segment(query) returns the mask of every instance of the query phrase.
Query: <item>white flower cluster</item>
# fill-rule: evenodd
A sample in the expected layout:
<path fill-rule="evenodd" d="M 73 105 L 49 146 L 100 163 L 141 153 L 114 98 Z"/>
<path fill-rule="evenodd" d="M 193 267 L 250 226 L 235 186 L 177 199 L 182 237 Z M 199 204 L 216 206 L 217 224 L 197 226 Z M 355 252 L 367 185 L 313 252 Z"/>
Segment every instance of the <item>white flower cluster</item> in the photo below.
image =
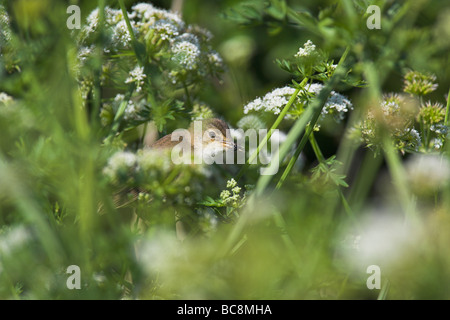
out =
<path fill-rule="evenodd" d="M 294 93 L 296 89 L 286 86 L 286 87 L 278 88 L 267 94 L 262 98 L 257 98 L 249 103 L 244 108 L 244 114 L 247 114 L 251 111 L 263 111 L 272 113 L 278 115 L 288 102 L 290 98 Z M 345 96 L 334 91 L 332 91 L 322 111 L 322 115 L 324 116 L 328 114 L 333 115 L 337 121 L 342 120 L 346 112 L 353 109 L 351 101 Z M 314 83 L 306 86 L 306 91 L 313 96 L 315 96 L 322 90 L 324 86 L 318 83 Z M 296 99 L 296 104 L 304 106 L 308 101 L 299 95 Z M 292 115 L 288 113 L 285 118 L 292 118 Z"/>
<path fill-rule="evenodd" d="M 261 111 L 268 112 L 272 113 L 276 115 L 280 113 L 282 108 L 286 105 L 290 97 L 295 92 L 295 88 L 287 87 L 274 89 L 273 91 L 266 94 L 263 98 L 259 98 L 259 97 L 252 101 L 247 104 L 244 108 L 244 114 L 248 114 L 251 111 Z"/>
<path fill-rule="evenodd" d="M 153 25 L 156 21 L 161 20 L 165 20 L 170 22 L 176 25 L 180 29 L 185 29 L 185 23 L 178 14 L 165 10 L 157 8 L 150 4 L 146 3 L 140 3 L 133 6 L 131 11 L 130 18 L 141 20 L 143 24 L 149 25 Z"/>
<path fill-rule="evenodd" d="M 112 181 L 118 181 L 121 175 L 127 177 L 127 175 L 131 169 L 137 166 L 137 158 L 135 154 L 131 152 L 121 151 L 117 152 L 110 157 L 106 166 L 103 170 L 103 174 L 108 177 Z"/>
<path fill-rule="evenodd" d="M 15 250 L 27 244 L 31 239 L 32 241 L 32 236 L 29 230 L 23 225 L 19 225 L 19 226 L 12 228 L 4 230 L 0 233 L 0 254 L 3 256 L 12 254 Z M 0 271 L 1 269 L 1 262 L 0 264 Z"/>
<path fill-rule="evenodd" d="M 131 72 L 130 70 L 129 77 L 126 79 L 125 83 L 133 83 L 133 81 L 136 85 L 136 92 L 140 92 L 141 91 L 144 84 L 144 79 L 146 78 L 146 74 L 144 72 L 144 67 L 136 66 Z"/>
<path fill-rule="evenodd" d="M 144 108 L 146 104 L 146 103 L 145 99 L 142 99 L 136 102 L 132 100 L 128 100 L 126 108 L 124 112 L 124 117 L 123 115 L 124 120 L 128 121 L 131 120 L 142 120 L 139 114 Z M 113 102 L 113 109 L 116 110 L 118 109 L 120 104 L 124 101 L 125 97 L 123 94 L 117 94 Z"/>
<path fill-rule="evenodd" d="M 137 40 L 146 45 L 148 51 L 158 57 L 151 61 L 159 65 L 159 69 L 164 71 L 173 84 L 189 81 L 193 78 L 198 79 L 203 79 L 207 76 L 216 76 L 223 70 L 223 62 L 218 53 L 211 48 L 209 43 L 212 37 L 210 32 L 199 27 L 186 24 L 177 13 L 166 10 L 156 8 L 150 4 L 140 3 L 133 6 L 128 15 L 133 31 Z M 123 50 L 132 50 L 131 37 L 121 10 L 105 7 L 104 16 L 104 31 L 111 36 L 103 49 L 104 53 L 109 54 L 119 53 Z M 99 9 L 95 9 L 88 17 L 86 26 L 81 30 L 79 38 L 80 48 L 78 56 L 82 63 L 92 52 L 92 46 L 95 39 L 93 35 L 99 28 Z M 133 79 L 128 78 L 127 83 Z M 142 87 L 138 86 L 138 90 Z"/>
<path fill-rule="evenodd" d="M 161 182 L 165 180 L 170 172 L 174 169 L 175 164 L 171 160 L 171 151 L 151 148 L 141 150 L 136 153 L 125 151 L 119 151 L 113 154 L 108 160 L 106 165 L 103 169 L 103 174 L 111 183 L 121 185 L 125 183 L 135 184 L 145 182 L 146 189 L 149 193 L 153 188 L 157 189 L 161 187 Z M 199 186 L 195 178 L 199 177 L 203 179 L 208 176 L 208 172 L 204 170 L 204 166 L 200 165 L 193 166 L 180 164 L 181 168 L 180 174 L 185 171 L 189 173 L 189 179 L 185 179 L 179 180 L 179 190 L 182 194 L 195 192 L 197 195 Z"/>
<path fill-rule="evenodd" d="M 322 110 L 322 115 L 331 114 L 335 116 L 337 120 L 343 120 L 344 116 L 349 110 L 353 110 L 353 106 L 351 101 L 345 96 L 341 94 L 331 90 L 330 96 L 326 102 L 324 107 Z M 308 91 L 315 94 L 313 95 L 318 95 L 324 86 L 318 83 L 313 83 L 308 87 Z"/>
<path fill-rule="evenodd" d="M 306 57 L 311 55 L 316 49 L 316 47 L 311 40 L 309 40 L 302 46 L 304 47 L 299 48 L 298 52 L 295 55 L 295 57 Z"/>
<path fill-rule="evenodd" d="M 173 53 L 172 60 L 176 62 L 183 68 L 189 70 L 193 70 L 197 68 L 197 66 L 201 52 L 198 42 L 199 42 L 198 38 L 194 35 L 190 34 L 184 34 L 184 35 L 177 37 L 173 42 L 171 49 L 172 53 Z"/>
<path fill-rule="evenodd" d="M 400 95 L 395 93 L 384 94 L 382 101 L 367 111 L 365 119 L 356 126 L 357 130 L 361 134 L 362 140 L 366 143 L 368 147 L 375 147 L 377 148 L 381 146 L 381 130 L 388 130 L 395 143 L 396 147 L 404 152 L 405 149 L 411 151 L 418 151 L 421 145 L 421 137 L 418 131 L 414 128 L 415 106 L 415 101 L 404 95 Z"/>
<path fill-rule="evenodd" d="M 220 195 L 221 200 L 227 205 L 232 205 L 233 207 L 237 207 L 239 206 L 239 202 L 241 198 L 240 194 L 241 190 L 242 189 L 238 186 L 236 181 L 233 178 L 227 181 L 227 189 L 231 189 L 229 190 L 223 190 Z"/>
<path fill-rule="evenodd" d="M 179 27 L 172 21 L 163 19 L 164 20 L 159 20 L 154 23 L 151 27 L 151 28 L 157 32 L 162 40 L 169 40 L 179 35 L 180 31 Z"/>
<path fill-rule="evenodd" d="M 113 30 L 113 34 L 112 37 L 113 43 L 117 45 L 115 46 L 121 47 L 119 46 L 128 47 L 131 43 L 132 39 L 127 26 L 126 22 L 122 18 L 115 26 Z M 132 25 L 133 31 L 136 35 L 137 31 L 137 28 Z"/>
<path fill-rule="evenodd" d="M 4 104 L 5 105 L 9 104 L 9 103 L 13 102 L 13 98 L 7 94 L 3 92 L 0 92 L 0 105 Z"/>

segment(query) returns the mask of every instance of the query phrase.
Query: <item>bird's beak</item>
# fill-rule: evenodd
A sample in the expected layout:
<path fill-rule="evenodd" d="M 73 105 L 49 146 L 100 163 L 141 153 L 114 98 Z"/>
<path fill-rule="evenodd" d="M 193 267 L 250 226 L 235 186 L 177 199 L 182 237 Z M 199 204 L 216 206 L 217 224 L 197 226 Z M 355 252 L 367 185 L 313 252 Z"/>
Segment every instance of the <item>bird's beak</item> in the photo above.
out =
<path fill-rule="evenodd" d="M 223 146 L 225 150 L 230 150 L 239 151 L 237 150 L 242 151 L 243 149 L 243 148 L 237 144 L 232 140 L 226 140 L 223 142 Z"/>

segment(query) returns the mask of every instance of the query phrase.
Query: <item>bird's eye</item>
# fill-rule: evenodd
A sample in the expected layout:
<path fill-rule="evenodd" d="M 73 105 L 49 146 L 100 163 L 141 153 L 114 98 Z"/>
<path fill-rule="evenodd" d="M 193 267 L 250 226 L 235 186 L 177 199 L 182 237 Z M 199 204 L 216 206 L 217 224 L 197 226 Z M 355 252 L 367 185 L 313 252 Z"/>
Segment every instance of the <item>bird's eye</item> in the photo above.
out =
<path fill-rule="evenodd" d="M 216 135 L 214 131 L 209 131 L 209 135 L 211 139 L 215 139 Z"/>

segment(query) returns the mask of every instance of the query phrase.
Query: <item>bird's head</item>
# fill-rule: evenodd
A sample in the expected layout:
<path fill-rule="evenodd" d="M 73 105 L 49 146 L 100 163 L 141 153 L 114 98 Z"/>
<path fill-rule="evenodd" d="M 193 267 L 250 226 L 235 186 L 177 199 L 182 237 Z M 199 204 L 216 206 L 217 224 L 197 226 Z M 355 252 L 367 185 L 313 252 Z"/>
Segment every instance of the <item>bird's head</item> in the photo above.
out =
<path fill-rule="evenodd" d="M 216 118 L 208 119 L 199 122 L 195 122 L 191 125 L 190 130 L 192 132 L 193 136 L 192 142 L 194 150 L 202 150 L 203 154 L 209 156 L 213 156 L 222 152 L 237 150 L 237 146 L 229 133 L 229 127 L 223 120 Z M 194 126 L 201 126 L 201 130 L 197 127 Z"/>

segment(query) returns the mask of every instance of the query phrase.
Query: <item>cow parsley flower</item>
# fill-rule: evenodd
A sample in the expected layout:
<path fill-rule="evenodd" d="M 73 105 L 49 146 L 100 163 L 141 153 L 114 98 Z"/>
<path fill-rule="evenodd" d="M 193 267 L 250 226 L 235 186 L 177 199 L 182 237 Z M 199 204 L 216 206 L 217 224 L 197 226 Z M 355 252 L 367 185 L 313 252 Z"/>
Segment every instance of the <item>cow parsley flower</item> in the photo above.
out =
<path fill-rule="evenodd" d="M 184 29 L 185 25 L 184 21 L 181 18 L 178 14 L 163 9 L 159 9 L 150 4 L 144 3 L 140 3 L 132 6 L 132 12 L 130 15 L 130 17 L 139 19 L 150 24 L 150 25 L 154 24 L 157 20 L 167 20 L 177 25 L 179 29 Z"/>
<path fill-rule="evenodd" d="M 192 109 L 190 113 L 191 117 L 191 121 L 208 119 L 214 117 L 214 113 L 210 107 L 204 103 L 202 102 L 194 102 Z"/>
<path fill-rule="evenodd" d="M 301 49 L 300 47 L 298 51 L 295 55 L 295 57 L 306 57 L 311 55 L 316 49 L 316 47 L 311 40 L 308 40 L 303 46 Z"/>
<path fill-rule="evenodd" d="M 132 39 L 127 27 L 126 23 L 124 19 L 122 19 L 114 26 L 112 39 L 114 43 L 118 46 L 121 46 L 126 47 L 130 45 Z M 136 35 L 137 31 L 136 27 L 132 25 L 133 31 Z"/>
<path fill-rule="evenodd" d="M 190 41 L 180 38 L 176 39 L 171 48 L 173 55 L 171 59 L 172 61 L 177 62 L 179 66 L 183 69 L 189 70 L 193 70 L 197 68 L 201 52 L 197 42 L 195 41 Z"/>
<path fill-rule="evenodd" d="M 247 114 L 251 111 L 260 111 L 269 112 L 277 115 L 284 108 L 295 91 L 295 89 L 287 86 L 286 87 L 278 88 L 267 94 L 262 98 L 257 98 L 244 106 L 244 114 Z M 345 96 L 334 91 L 332 91 L 322 110 L 322 116 L 333 115 L 336 121 L 340 121 L 344 118 L 344 114 L 353 108 L 351 101 Z M 307 95 L 298 95 L 294 104 L 291 108 L 286 116 L 287 119 L 298 117 L 302 112 L 304 108 L 309 102 L 311 98 L 315 96 L 322 90 L 324 86 L 318 83 L 314 83 L 309 85 L 305 88 Z"/>
<path fill-rule="evenodd" d="M 272 113 L 276 115 L 280 113 L 282 108 L 286 105 L 288 101 L 290 96 L 295 92 L 295 88 L 287 87 L 274 89 L 273 91 L 268 93 L 262 98 L 257 98 L 247 104 L 244 108 L 244 114 L 247 114 L 251 111 L 261 111 L 268 112 Z"/>
<path fill-rule="evenodd" d="M 125 81 L 125 83 L 133 83 L 133 81 L 136 85 L 136 92 L 140 92 L 141 91 L 144 84 L 144 79 L 146 78 L 146 74 L 144 72 L 144 67 L 136 66 L 131 72 L 130 70 L 129 76 Z"/>
<path fill-rule="evenodd" d="M 151 29 L 155 30 L 156 32 L 162 40 L 169 40 L 179 35 L 180 31 L 177 25 L 171 21 L 163 19 L 164 20 L 159 20 L 154 23 L 151 27 Z"/>
<path fill-rule="evenodd" d="M 13 103 L 13 98 L 7 94 L 3 92 L 0 92 L 0 105 L 7 105 L 11 103 L 12 101 Z"/>
<path fill-rule="evenodd" d="M 103 174 L 111 180 L 111 181 L 115 182 L 126 181 L 129 177 L 130 170 L 134 170 L 137 165 L 137 158 L 135 154 L 131 152 L 123 151 L 119 151 L 114 154 L 109 158 L 106 166 L 103 170 Z"/>
<path fill-rule="evenodd" d="M 394 93 L 383 95 L 383 98 L 380 103 L 373 106 L 368 110 L 364 119 L 357 125 L 357 129 L 360 133 L 363 140 L 368 147 L 375 147 L 377 150 L 382 144 L 383 132 L 387 131 L 393 140 L 396 148 L 402 151 L 407 150 L 418 151 L 421 144 L 421 138 L 419 133 L 414 127 L 414 119 L 416 111 L 416 101 L 407 96 Z"/>
<path fill-rule="evenodd" d="M 123 116 L 124 121 L 135 120 L 142 120 L 140 115 L 139 114 L 144 108 L 146 103 L 145 100 L 146 99 L 142 99 L 136 102 L 132 100 L 128 100 L 127 103 Z M 124 101 L 125 97 L 123 94 L 117 94 L 114 99 L 113 104 L 113 109 L 117 112 L 121 103 Z"/>

